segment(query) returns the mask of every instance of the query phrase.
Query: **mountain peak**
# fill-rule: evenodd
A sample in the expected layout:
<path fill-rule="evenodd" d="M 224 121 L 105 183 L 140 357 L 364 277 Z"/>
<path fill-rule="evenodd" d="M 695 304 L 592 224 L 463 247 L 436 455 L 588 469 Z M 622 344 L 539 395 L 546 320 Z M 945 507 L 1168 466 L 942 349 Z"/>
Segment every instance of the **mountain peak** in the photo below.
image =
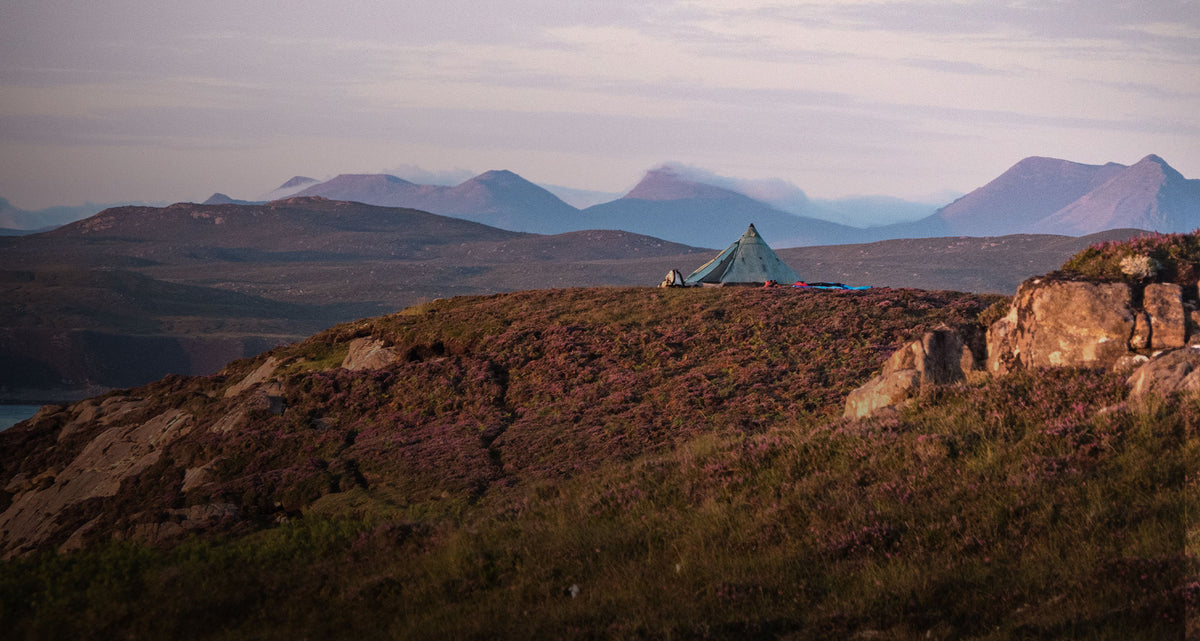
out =
<path fill-rule="evenodd" d="M 231 204 L 237 202 L 233 199 L 224 193 L 216 192 L 201 204 L 209 205 L 222 204 Z"/>
<path fill-rule="evenodd" d="M 512 180 L 527 181 L 517 174 L 509 170 L 489 170 L 475 177 L 473 180 Z"/>
<path fill-rule="evenodd" d="M 467 193 L 480 189 L 497 194 L 501 192 L 512 195 L 538 193 L 539 195 L 543 192 L 548 196 L 553 196 L 536 184 L 509 170 L 489 170 L 451 189 L 452 192 Z"/>
<path fill-rule="evenodd" d="M 324 184 L 337 182 L 374 183 L 388 183 L 406 185 L 410 185 L 415 184 L 398 177 L 388 174 L 340 174 Z"/>
<path fill-rule="evenodd" d="M 648 171 L 643 178 L 624 198 L 657 201 L 691 199 L 722 199 L 741 195 L 730 190 L 689 180 L 684 177 L 675 168 L 664 166 Z"/>
<path fill-rule="evenodd" d="M 468 187 L 472 185 L 485 185 L 491 187 L 498 188 L 519 189 L 523 188 L 536 187 L 536 185 L 517 174 L 508 170 L 489 170 L 462 183 L 459 187 Z"/>
<path fill-rule="evenodd" d="M 1137 180 L 1154 183 L 1160 185 L 1171 182 L 1186 180 L 1181 174 L 1160 157 L 1154 154 L 1150 154 L 1126 169 L 1124 173 L 1128 175 L 1130 180 Z"/>
<path fill-rule="evenodd" d="M 1125 168 L 1106 182 L 1036 225 L 1034 231 L 1050 231 L 1058 233 L 1085 234 L 1113 228 L 1133 228 L 1164 232 L 1180 232 L 1194 229 L 1200 213 L 1200 181 L 1186 179 L 1159 156 L 1151 154 L 1129 167 Z"/>
<path fill-rule="evenodd" d="M 316 179 L 298 175 L 293 177 L 281 185 L 277 190 L 291 189 L 318 182 Z"/>
<path fill-rule="evenodd" d="M 1124 165 L 1113 163 L 1105 165 L 1088 165 L 1055 158 L 1033 156 L 1022 159 L 994 180 L 941 209 L 937 216 L 949 226 L 950 233 L 958 235 L 991 236 L 1024 231 L 1105 183 L 1127 169 Z"/>

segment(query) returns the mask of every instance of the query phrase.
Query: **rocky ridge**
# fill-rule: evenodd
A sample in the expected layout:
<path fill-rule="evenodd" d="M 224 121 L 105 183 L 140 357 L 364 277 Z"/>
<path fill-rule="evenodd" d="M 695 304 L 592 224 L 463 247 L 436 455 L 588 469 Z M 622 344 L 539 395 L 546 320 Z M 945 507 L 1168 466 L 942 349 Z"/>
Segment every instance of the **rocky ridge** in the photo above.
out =
<path fill-rule="evenodd" d="M 889 411 L 920 393 L 921 386 L 959 382 L 974 372 L 1002 375 L 1019 369 L 1074 368 L 1098 369 L 1127 375 L 1133 398 L 1149 393 L 1165 395 L 1178 391 L 1200 390 L 1200 283 L 1181 284 L 1174 282 L 1144 282 L 1153 276 L 1141 270 L 1161 270 L 1150 258 L 1141 261 L 1126 259 L 1122 264 L 1132 282 L 1107 282 L 1080 279 L 1060 273 L 1028 279 L 1020 286 L 1005 315 L 987 326 L 983 348 L 971 350 L 971 338 L 948 328 L 936 330 L 897 351 L 874 378 L 848 395 L 844 417 L 861 418 Z"/>

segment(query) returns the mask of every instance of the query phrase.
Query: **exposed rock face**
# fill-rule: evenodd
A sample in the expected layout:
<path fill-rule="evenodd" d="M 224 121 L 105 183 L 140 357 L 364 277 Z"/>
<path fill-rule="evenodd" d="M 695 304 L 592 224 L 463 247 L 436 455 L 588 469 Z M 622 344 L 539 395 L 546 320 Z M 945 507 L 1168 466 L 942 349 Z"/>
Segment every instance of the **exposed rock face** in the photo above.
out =
<path fill-rule="evenodd" d="M 125 423 L 107 429 L 89 443 L 66 468 L 56 474 L 45 474 L 27 484 L 12 484 L 4 489 L 14 494 L 12 503 L 0 516 L 0 538 L 6 542 L 4 556 L 18 554 L 40 543 L 57 527 L 54 517 L 68 507 L 92 498 L 116 495 L 125 479 L 133 477 L 157 462 L 166 446 L 190 432 L 193 427 L 193 416 L 177 409 L 170 409 L 144 422 Z M 112 397 L 104 403 L 115 408 L 114 417 L 122 416 L 120 397 Z"/>
<path fill-rule="evenodd" d="M 1133 399 L 1148 393 L 1166 395 L 1180 391 L 1200 391 L 1200 311 L 1196 311 L 1195 293 L 1173 283 L 1150 283 L 1139 291 L 1135 284 L 1053 280 L 1037 278 L 1023 282 L 1005 317 L 993 323 L 986 332 L 986 370 L 998 375 L 1022 368 L 1068 367 L 1101 368 L 1120 373 L 1131 373 L 1128 379 Z M 901 348 L 886 362 L 880 374 L 848 396 L 844 416 L 848 418 L 864 418 L 916 396 L 922 385 L 947 383 L 959 380 L 976 366 L 972 353 L 958 333 L 944 329 L 928 333 L 923 339 Z M 1140 293 L 1140 308 L 1135 302 Z"/>
<path fill-rule="evenodd" d="M 273 376 L 279 364 L 278 360 L 273 356 L 269 357 L 256 369 L 239 382 L 233 385 L 226 390 L 224 394 L 225 398 L 231 398 L 238 395 L 251 388 L 267 380 Z"/>
<path fill-rule="evenodd" d="M 921 340 L 913 342 L 894 353 L 885 364 L 880 374 L 861 387 L 851 392 L 847 399 L 844 416 L 848 418 L 865 418 L 885 408 L 892 407 L 916 395 L 922 385 L 943 384 L 955 382 L 963 379 L 966 372 L 976 368 L 976 361 L 972 352 L 958 333 L 948 328 L 940 328 L 924 335 Z"/>
<path fill-rule="evenodd" d="M 1165 352 L 1151 359 L 1133 372 L 1128 379 L 1132 399 L 1148 394 L 1168 395 L 1174 392 L 1185 391 L 1200 391 L 1200 347 L 1189 347 Z"/>
<path fill-rule="evenodd" d="M 1130 352 L 1130 342 L 1137 324 L 1130 285 L 1122 283 L 1102 283 L 1032 280 L 1021 285 L 1008 315 L 995 323 L 988 330 L 988 371 L 1000 374 L 1019 368 L 1058 367 L 1087 367 L 1110 368 Z M 1151 316 L 1151 334 L 1155 322 Z"/>
<path fill-rule="evenodd" d="M 854 390 L 848 395 L 844 414 L 845 418 L 865 418 L 877 413 L 886 408 L 893 407 L 916 395 L 920 387 L 920 375 L 914 370 L 901 370 L 879 374 L 861 387 Z"/>
<path fill-rule="evenodd" d="M 1140 291 L 1126 283 L 1099 283 L 1032 279 L 1022 284 L 1007 316 L 992 324 L 987 333 L 987 371 L 1000 374 L 1019 368 L 1058 367 L 1083 367 L 1125 371 L 1142 364 L 1152 350 L 1177 349 L 1200 339 L 1198 328 L 1200 317 L 1182 286 L 1171 283 L 1150 283 Z M 1139 309 L 1134 302 L 1139 293 L 1142 301 Z"/>
<path fill-rule="evenodd" d="M 368 370 L 381 369 L 398 361 L 398 356 L 395 350 L 386 346 L 382 341 L 374 338 L 358 338 L 350 342 L 348 354 L 343 361 L 341 367 L 348 370 Z"/>
<path fill-rule="evenodd" d="M 1183 305 L 1182 286 L 1171 283 L 1148 284 L 1144 289 L 1143 307 L 1150 318 L 1151 326 L 1150 348 L 1155 349 L 1166 349 L 1182 347 L 1186 344 L 1187 334 L 1187 316 Z"/>

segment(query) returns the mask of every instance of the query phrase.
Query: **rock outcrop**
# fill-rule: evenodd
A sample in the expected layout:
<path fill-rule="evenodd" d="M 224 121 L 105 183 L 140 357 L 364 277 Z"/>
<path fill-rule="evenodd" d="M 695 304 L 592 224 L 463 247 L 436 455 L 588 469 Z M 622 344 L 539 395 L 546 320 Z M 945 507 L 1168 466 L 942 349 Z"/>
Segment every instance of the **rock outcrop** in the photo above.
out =
<path fill-rule="evenodd" d="M 1063 367 L 1101 368 L 1116 371 L 1126 371 L 1156 351 L 1179 348 L 1199 339 L 1194 306 L 1195 290 L 1188 292 L 1176 283 L 1152 283 L 1142 287 L 1125 283 L 1104 283 L 1031 279 L 1021 286 L 1007 315 L 988 328 L 987 370 L 998 375 L 1020 368 Z"/>
<path fill-rule="evenodd" d="M 1001 375 L 1015 370 L 1054 367 L 1096 368 L 1132 374 L 1128 379 L 1132 396 L 1200 389 L 1200 312 L 1196 308 L 1197 290 L 1172 283 L 1128 284 L 1034 278 L 1023 283 L 1004 317 L 991 324 L 986 333 L 986 371 Z M 844 413 L 846 418 L 864 418 L 916 396 L 922 385 L 955 382 L 976 366 L 960 335 L 941 329 L 897 351 L 883 366 L 881 373 L 848 396 Z"/>
<path fill-rule="evenodd" d="M 2 552 L 7 556 L 21 553 L 43 542 L 58 526 L 54 517 L 73 505 L 95 498 L 115 496 L 125 480 L 136 476 L 157 462 L 167 445 L 184 436 L 192 430 L 194 422 L 192 415 L 177 409 L 170 409 L 147 420 L 119 424 L 105 430 L 87 444 L 71 463 L 59 472 L 48 472 L 33 480 L 15 479 L 3 489 L 14 496 L 11 505 L 0 514 L 0 537 L 6 544 Z M 122 397 L 114 397 L 104 404 L 116 409 L 114 416 L 120 416 L 120 403 L 111 402 Z M 73 422 L 87 423 L 89 418 L 84 411 Z M 77 426 L 69 424 L 63 431 L 68 433 Z M 137 404 L 130 400 L 127 405 Z"/>
<path fill-rule="evenodd" d="M 1068 367 L 1111 368 L 1124 356 L 1130 353 L 1130 342 L 1138 325 L 1131 287 L 1124 283 L 1101 283 L 1031 279 L 1020 287 L 1007 315 L 989 327 L 987 368 L 990 373 L 1001 374 L 1020 368 Z"/>
<path fill-rule="evenodd" d="M 844 416 L 848 418 L 864 418 L 901 403 L 915 396 L 923 385 L 945 384 L 964 380 L 966 372 L 976 369 L 976 359 L 968 344 L 959 333 L 949 328 L 943 327 L 927 333 L 919 340 L 909 344 L 892 354 L 879 374 L 863 386 L 851 392 L 847 399 Z"/>
<path fill-rule="evenodd" d="M 1149 360 L 1134 371 L 1128 379 L 1131 398 L 1138 398 L 1149 394 L 1168 395 L 1175 392 L 1200 391 L 1200 347 L 1188 347 L 1164 352 Z"/>
<path fill-rule="evenodd" d="M 380 340 L 373 338 L 366 337 L 354 339 L 350 342 L 348 352 L 341 365 L 342 368 L 353 371 L 358 370 L 368 370 L 381 369 L 390 365 L 397 361 L 399 357 L 394 348 L 388 347 Z"/>
<path fill-rule="evenodd" d="M 279 365 L 279 360 L 272 356 L 266 359 L 261 365 L 237 383 L 225 390 L 224 395 L 225 398 L 232 398 L 270 379 L 275 373 Z"/>

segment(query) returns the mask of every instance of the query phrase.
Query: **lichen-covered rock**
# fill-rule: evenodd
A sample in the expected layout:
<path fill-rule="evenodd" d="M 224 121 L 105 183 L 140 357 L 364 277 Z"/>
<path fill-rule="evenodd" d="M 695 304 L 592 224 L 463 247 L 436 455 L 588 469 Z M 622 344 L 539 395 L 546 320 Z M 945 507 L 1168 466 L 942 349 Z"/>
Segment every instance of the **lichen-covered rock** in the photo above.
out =
<path fill-rule="evenodd" d="M 986 352 L 985 369 L 989 372 L 997 374 L 1003 374 L 1019 367 L 1018 357 L 1019 351 L 1017 344 L 1017 326 L 1018 316 L 1016 306 L 1014 305 L 1009 308 L 1008 314 L 993 323 L 987 328 L 985 336 L 986 346 Z"/>
<path fill-rule="evenodd" d="M 381 369 L 395 363 L 398 359 L 398 355 L 394 349 L 386 346 L 381 340 L 374 338 L 357 338 L 350 342 L 347 355 L 343 361 L 341 367 L 348 370 L 368 370 Z"/>
<path fill-rule="evenodd" d="M 1018 368 L 1071 367 L 1112 368 L 1118 360 L 1130 353 L 1129 342 L 1136 324 L 1130 286 L 1124 283 L 1098 283 L 1033 279 L 1022 284 L 1015 298 L 1009 315 L 997 322 L 988 332 L 988 371 L 1000 374 Z"/>
<path fill-rule="evenodd" d="M 1172 350 L 1159 354 L 1135 370 L 1127 380 L 1130 390 L 1131 398 L 1137 398 L 1147 394 L 1168 395 L 1175 392 L 1200 390 L 1200 348 L 1193 347 Z"/>
<path fill-rule="evenodd" d="M 844 418 L 866 418 L 886 408 L 894 406 L 916 395 L 920 388 L 920 374 L 914 370 L 899 370 L 886 375 L 882 374 L 875 377 L 862 386 L 850 392 L 847 398 Z"/>
<path fill-rule="evenodd" d="M 1150 319 L 1151 324 L 1150 347 L 1154 349 L 1170 349 L 1185 346 L 1187 338 L 1187 316 L 1183 305 L 1182 286 L 1172 283 L 1156 283 L 1145 286 L 1143 298 L 1143 308 Z"/>
<path fill-rule="evenodd" d="M 922 385 L 945 384 L 963 380 L 966 372 L 977 368 L 974 355 L 959 333 L 944 327 L 927 333 L 919 340 L 909 344 L 894 353 L 885 363 L 880 373 L 861 387 L 852 391 L 847 398 L 844 416 L 848 418 L 865 418 L 885 408 L 894 406 L 916 395 Z"/>

